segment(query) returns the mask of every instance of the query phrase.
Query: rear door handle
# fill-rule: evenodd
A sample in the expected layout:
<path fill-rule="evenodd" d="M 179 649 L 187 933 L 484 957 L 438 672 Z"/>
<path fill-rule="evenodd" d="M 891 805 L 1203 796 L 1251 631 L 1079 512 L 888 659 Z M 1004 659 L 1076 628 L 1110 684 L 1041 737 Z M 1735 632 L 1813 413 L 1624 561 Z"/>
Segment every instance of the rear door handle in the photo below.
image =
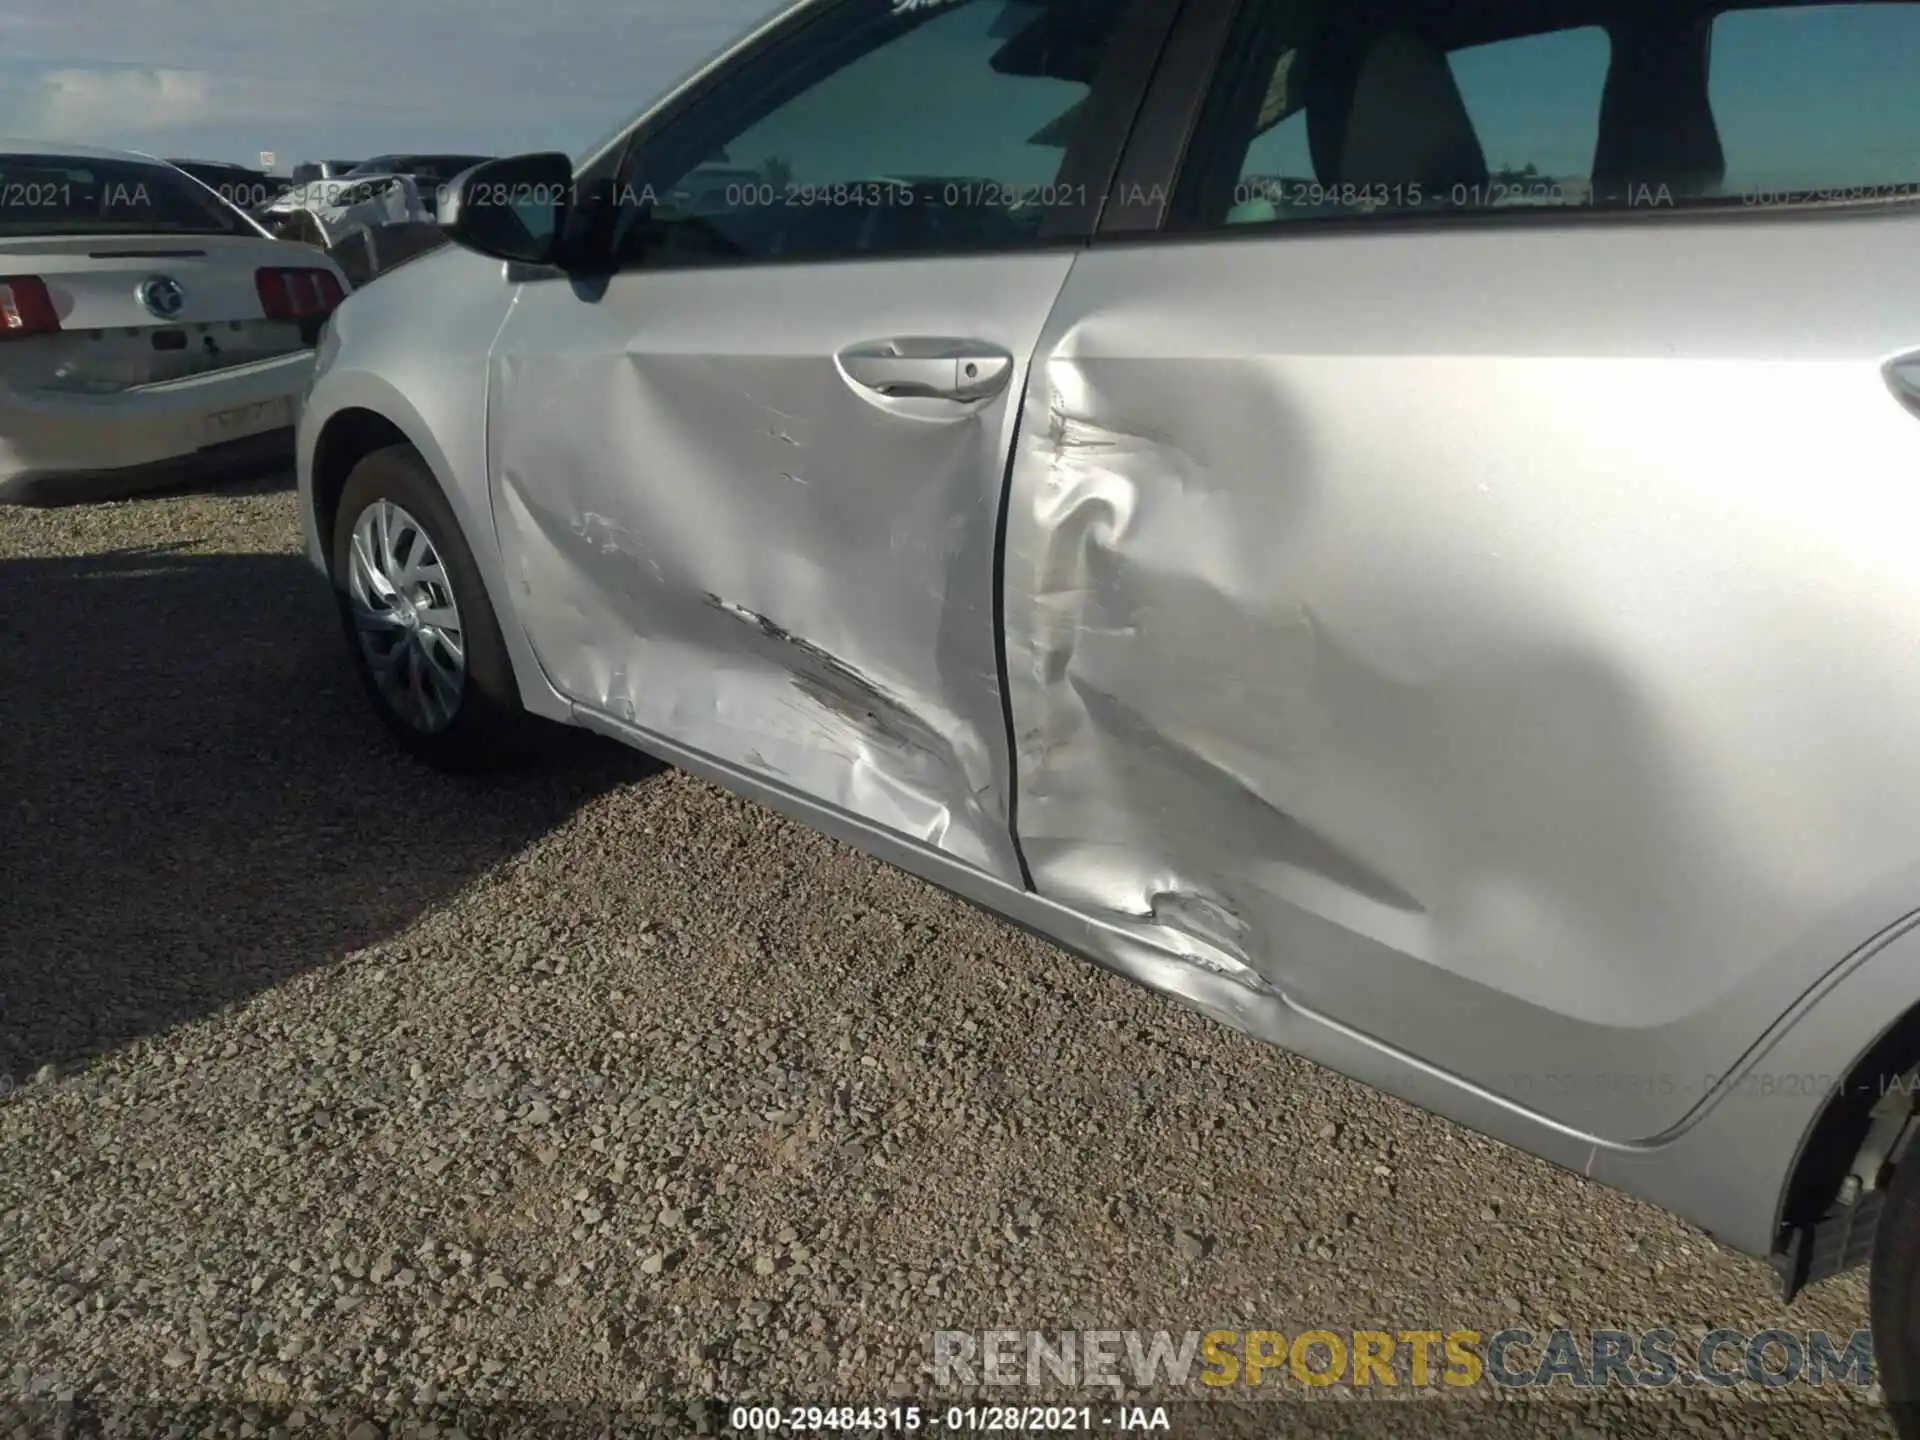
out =
<path fill-rule="evenodd" d="M 928 337 L 904 337 L 849 346 L 836 357 L 843 373 L 852 383 L 888 398 L 932 398 L 964 403 L 987 399 L 1003 391 L 1012 375 L 1013 359 L 1008 352 L 984 342 Z"/>

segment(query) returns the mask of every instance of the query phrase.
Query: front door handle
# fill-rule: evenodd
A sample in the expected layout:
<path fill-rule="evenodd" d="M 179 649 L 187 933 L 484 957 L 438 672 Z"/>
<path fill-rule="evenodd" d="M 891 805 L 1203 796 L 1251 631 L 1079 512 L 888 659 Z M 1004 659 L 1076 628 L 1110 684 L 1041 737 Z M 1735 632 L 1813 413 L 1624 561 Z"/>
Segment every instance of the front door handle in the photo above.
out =
<path fill-rule="evenodd" d="M 1012 376 L 1013 358 L 1008 352 L 984 342 L 923 337 L 905 337 L 850 346 L 837 357 L 841 370 L 852 383 L 888 398 L 929 398 L 968 403 L 993 397 L 1004 389 Z"/>

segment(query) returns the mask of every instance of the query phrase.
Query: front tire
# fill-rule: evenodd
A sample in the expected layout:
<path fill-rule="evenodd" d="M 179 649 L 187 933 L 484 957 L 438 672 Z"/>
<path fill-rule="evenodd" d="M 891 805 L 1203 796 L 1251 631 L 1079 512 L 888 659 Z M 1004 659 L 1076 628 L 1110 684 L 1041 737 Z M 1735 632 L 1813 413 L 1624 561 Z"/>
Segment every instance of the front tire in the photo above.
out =
<path fill-rule="evenodd" d="M 382 718 L 408 752 L 439 769 L 465 772 L 502 768 L 525 758 L 535 742 L 535 723 L 522 707 L 505 644 L 475 561 L 445 495 L 417 451 L 396 445 L 367 455 L 350 471 L 336 512 L 331 550 L 333 580 L 341 619 L 356 670 Z"/>
<path fill-rule="evenodd" d="M 1876 1230 L 1869 1282 L 1871 1319 L 1880 1383 L 1896 1429 L 1902 1440 L 1920 1440 L 1920 1146 L 1915 1146 L 1894 1173 Z"/>

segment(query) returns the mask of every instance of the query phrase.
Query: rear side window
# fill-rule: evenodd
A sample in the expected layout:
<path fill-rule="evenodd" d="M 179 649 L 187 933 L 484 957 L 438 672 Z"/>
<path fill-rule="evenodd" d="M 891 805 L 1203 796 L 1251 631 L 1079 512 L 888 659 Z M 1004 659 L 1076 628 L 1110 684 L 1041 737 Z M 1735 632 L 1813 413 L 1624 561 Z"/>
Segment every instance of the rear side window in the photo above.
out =
<path fill-rule="evenodd" d="M 1716 6 L 1708 0 L 1519 0 L 1447 5 L 1420 0 L 1248 0 L 1207 99 L 1168 217 L 1175 229 L 1408 214 L 1458 221 L 1494 210 L 1591 208 L 1648 212 L 1844 199 L 1920 199 L 1920 2 Z"/>
<path fill-rule="evenodd" d="M 0 154 L 0 236 L 159 234 L 215 235 L 244 233 L 240 218 L 207 190 L 171 168 L 130 161 L 100 160 L 37 154 Z"/>
<path fill-rule="evenodd" d="M 1448 54 L 1448 63 L 1489 166 L 1488 204 L 1582 203 L 1587 200 L 1597 142 L 1600 110 L 1613 48 L 1607 31 L 1595 26 L 1584 26 L 1456 49 Z"/>
<path fill-rule="evenodd" d="M 1712 106 L 1726 155 L 1725 190 L 1749 203 L 1846 198 L 1920 198 L 1920 4 L 1797 5 L 1726 12 L 1713 25 L 1709 84 Z"/>
<path fill-rule="evenodd" d="M 1253 137 L 1247 144 L 1227 222 L 1240 223 L 1443 204 L 1460 208 L 1531 203 L 1580 203 L 1587 200 L 1601 101 L 1611 55 L 1609 36 L 1599 27 L 1588 26 L 1460 48 L 1443 56 L 1487 162 L 1486 178 L 1462 176 L 1429 196 L 1417 176 L 1398 184 L 1352 185 L 1334 173 L 1323 179 L 1310 142 L 1305 71 L 1320 60 L 1316 46 L 1285 45 L 1274 63 Z"/>

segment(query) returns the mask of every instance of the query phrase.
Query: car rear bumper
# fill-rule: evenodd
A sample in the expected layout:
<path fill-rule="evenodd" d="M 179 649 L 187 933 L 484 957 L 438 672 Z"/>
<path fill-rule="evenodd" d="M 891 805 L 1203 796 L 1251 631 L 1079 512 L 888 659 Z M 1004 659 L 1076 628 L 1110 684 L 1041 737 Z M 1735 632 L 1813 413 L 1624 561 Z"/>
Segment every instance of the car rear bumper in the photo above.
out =
<path fill-rule="evenodd" d="M 313 370 L 314 352 L 305 350 L 172 381 L 102 395 L 0 386 L 0 502 L 33 502 L 82 482 L 105 479 L 136 483 L 150 470 L 157 485 L 189 478 L 196 457 L 216 459 L 284 435 L 293 427 Z"/>

